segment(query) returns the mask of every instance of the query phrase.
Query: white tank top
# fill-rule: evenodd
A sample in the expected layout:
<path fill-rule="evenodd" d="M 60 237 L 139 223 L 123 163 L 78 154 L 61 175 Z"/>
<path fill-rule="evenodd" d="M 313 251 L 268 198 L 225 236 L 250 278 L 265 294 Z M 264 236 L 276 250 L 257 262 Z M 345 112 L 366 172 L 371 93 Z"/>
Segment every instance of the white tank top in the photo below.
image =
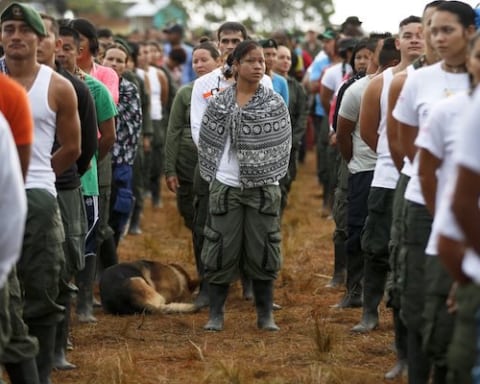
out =
<path fill-rule="evenodd" d="M 409 156 L 405 156 L 404 159 L 404 163 L 401 173 L 407 175 L 405 176 L 411 177 L 413 172 L 412 163 L 408 157 Z M 412 64 L 411 64 L 406 68 L 407 74 L 407 76 L 411 74 L 412 72 L 416 70 Z"/>
<path fill-rule="evenodd" d="M 150 66 L 148 70 L 148 77 L 150 85 L 150 111 L 152 120 L 162 120 L 161 90 L 161 84 L 158 78 L 157 68 Z"/>
<path fill-rule="evenodd" d="M 30 189 L 37 188 L 46 190 L 55 196 L 57 195 L 55 185 L 55 175 L 51 163 L 51 156 L 56 130 L 56 114 L 50 107 L 48 103 L 48 92 L 53 71 L 49 66 L 41 65 L 38 73 L 33 84 L 28 93 L 34 120 L 34 137 L 30 161 L 26 179 L 25 189 Z"/>
<path fill-rule="evenodd" d="M 399 174 L 392 160 L 390 153 L 387 136 L 387 117 L 388 97 L 388 93 L 393 77 L 393 73 L 392 68 L 388 68 L 382 72 L 383 80 L 383 85 L 380 97 L 380 120 L 377 132 L 379 136 L 377 147 L 377 161 L 371 186 L 391 189 L 395 189 L 398 180 Z"/>

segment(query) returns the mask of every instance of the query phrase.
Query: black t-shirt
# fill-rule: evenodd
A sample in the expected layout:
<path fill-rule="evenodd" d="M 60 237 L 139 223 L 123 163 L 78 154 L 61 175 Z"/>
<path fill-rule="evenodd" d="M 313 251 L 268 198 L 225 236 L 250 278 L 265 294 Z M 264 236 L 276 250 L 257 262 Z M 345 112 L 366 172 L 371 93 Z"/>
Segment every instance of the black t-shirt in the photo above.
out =
<path fill-rule="evenodd" d="M 56 186 L 58 190 L 67 190 L 77 188 L 80 184 L 80 176 L 84 174 L 88 169 L 90 162 L 98 147 L 98 129 L 95 105 L 91 93 L 85 83 L 66 70 L 57 65 L 57 72 L 63 76 L 71 82 L 76 92 L 78 103 L 78 110 L 81 127 L 81 153 L 75 164 L 67 170 L 61 175 L 57 177 Z M 60 146 L 56 140 L 53 147 L 53 152 Z"/>

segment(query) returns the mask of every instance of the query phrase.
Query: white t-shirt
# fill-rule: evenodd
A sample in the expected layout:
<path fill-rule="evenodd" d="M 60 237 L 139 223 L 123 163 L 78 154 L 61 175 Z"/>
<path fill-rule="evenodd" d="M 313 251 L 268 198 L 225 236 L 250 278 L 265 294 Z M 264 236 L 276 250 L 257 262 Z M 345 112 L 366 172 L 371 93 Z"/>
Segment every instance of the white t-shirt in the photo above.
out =
<path fill-rule="evenodd" d="M 365 171 L 369 171 L 374 169 L 377 156 L 371 149 L 362 139 L 360 136 L 360 131 L 359 116 L 362 96 L 371 79 L 371 76 L 365 76 L 355 82 L 346 90 L 341 102 L 339 113 L 340 116 L 353 122 L 356 122 L 355 129 L 352 134 L 352 157 L 348 164 L 348 168 L 350 173 L 354 174 Z"/>
<path fill-rule="evenodd" d="M 446 190 L 453 190 L 448 186 L 454 183 L 455 165 L 453 157 L 456 139 L 463 124 L 465 112 L 470 105 L 470 97 L 466 91 L 457 94 L 449 98 L 441 100 L 432 107 L 428 120 L 419 131 L 415 143 L 417 147 L 422 148 L 428 151 L 442 162 L 436 173 L 437 181 L 437 188 L 435 200 L 436 210 L 440 205 Z M 437 255 L 438 226 L 433 224 L 426 251 L 427 255 Z"/>
<path fill-rule="evenodd" d="M 193 141 L 198 146 L 201 123 L 209 100 L 217 94 L 232 84 L 226 80 L 220 67 L 213 71 L 204 75 L 196 80 L 195 80 L 192 92 L 190 112 L 190 121 Z M 229 154 L 230 150 L 230 139 L 228 138 L 217 170 L 216 177 L 221 183 L 234 187 L 240 187 L 239 178 L 240 173 L 238 161 L 235 153 Z M 260 82 L 265 86 L 273 89 L 271 78 L 265 74 Z"/>
<path fill-rule="evenodd" d="M 458 73 L 460 74 L 449 73 L 443 70 L 440 63 L 422 68 L 410 73 L 406 80 L 393 112 L 393 117 L 402 123 L 421 129 L 427 120 L 430 111 L 433 105 L 442 99 L 469 88 L 469 79 L 467 73 Z M 410 201 L 424 205 L 425 203 L 418 177 L 418 155 L 416 155 L 413 162 L 413 167 L 412 174 L 405 193 L 405 198 Z"/>
<path fill-rule="evenodd" d="M 321 85 L 329 89 L 335 93 L 340 86 L 346 74 L 351 74 L 352 70 L 351 66 L 347 63 L 340 62 L 332 65 L 330 67 L 326 68 L 321 80 Z M 328 114 L 328 111 L 325 112 Z"/>
<path fill-rule="evenodd" d="M 480 141 L 479 129 L 480 93 L 477 89 L 474 96 L 466 113 L 456 140 L 454 152 L 454 158 L 455 164 L 459 164 L 477 173 L 480 173 Z M 463 232 L 459 226 L 451 209 L 451 204 L 454 187 L 456 180 L 456 167 L 455 169 L 451 184 L 448 185 L 440 204 L 437 221 L 438 232 L 445 236 L 457 241 L 463 241 L 465 238 Z M 462 271 L 477 284 L 480 284 L 480 255 L 476 254 L 472 249 L 467 249 L 462 265 Z"/>
<path fill-rule="evenodd" d="M 26 197 L 18 153 L 8 124 L 0 111 L 0 162 L 2 165 L 0 168 L 0 212 L 2 213 L 0 219 L 0 247 L 2 251 L 0 253 L 0 288 L 3 287 L 11 270 L 18 260 L 21 252 L 27 209 Z"/>
<path fill-rule="evenodd" d="M 398 181 L 399 175 L 391 156 L 388 144 L 387 131 L 386 127 L 387 123 L 388 95 L 393 75 L 392 68 L 388 68 L 382 72 L 383 84 L 380 99 L 380 120 L 377 132 L 379 136 L 376 151 L 377 155 L 377 159 L 372 182 L 372 187 L 377 187 L 391 189 L 395 189 Z"/>
<path fill-rule="evenodd" d="M 477 173 L 480 173 L 480 138 L 479 131 L 480 93 L 478 87 L 473 97 L 472 103 L 464 122 L 464 126 L 461 131 L 457 141 L 457 146 L 455 152 L 455 159 L 456 163 Z M 473 280 L 476 284 L 480 284 L 480 255 L 476 254 L 472 249 L 468 249 L 463 259 L 462 268 L 463 272 Z"/>

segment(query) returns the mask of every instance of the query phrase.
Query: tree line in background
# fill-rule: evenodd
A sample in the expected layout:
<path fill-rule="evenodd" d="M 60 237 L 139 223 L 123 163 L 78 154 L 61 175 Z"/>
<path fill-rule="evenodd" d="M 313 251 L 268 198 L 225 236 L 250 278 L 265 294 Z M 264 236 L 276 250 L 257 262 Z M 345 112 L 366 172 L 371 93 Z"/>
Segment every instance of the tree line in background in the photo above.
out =
<path fill-rule="evenodd" d="M 321 25 L 328 25 L 330 16 L 334 13 L 333 0 L 169 0 L 174 4 L 183 9 L 190 15 L 195 14 L 201 14 L 208 23 L 218 24 L 229 18 L 229 14 L 240 15 L 245 15 L 241 21 L 248 27 L 256 31 L 266 31 L 281 28 L 286 28 L 290 30 L 301 30 L 306 23 L 317 22 Z M 75 14 L 85 14 L 100 13 L 108 18 L 116 19 L 124 17 L 125 10 L 135 2 L 129 4 L 115 0 L 39 0 L 26 2 L 41 4 L 51 11 L 56 12 L 61 16 L 69 9 Z M 12 1 L 6 0 L 0 0 L 0 9 L 4 8 Z"/>

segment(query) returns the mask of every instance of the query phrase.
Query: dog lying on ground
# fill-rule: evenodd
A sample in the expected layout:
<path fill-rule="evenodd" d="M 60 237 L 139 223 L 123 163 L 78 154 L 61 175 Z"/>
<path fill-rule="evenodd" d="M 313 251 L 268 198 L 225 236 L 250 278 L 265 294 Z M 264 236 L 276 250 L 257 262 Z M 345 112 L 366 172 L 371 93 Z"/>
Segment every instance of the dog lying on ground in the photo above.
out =
<path fill-rule="evenodd" d="M 108 313 L 115 314 L 130 314 L 146 312 L 151 313 L 187 313 L 197 311 L 196 305 L 189 303 L 193 292 L 199 285 L 199 279 L 192 279 L 182 267 L 176 264 L 167 264 L 154 261 L 140 260 L 131 262 L 125 262 L 114 265 L 103 271 L 99 285 L 102 308 Z"/>

